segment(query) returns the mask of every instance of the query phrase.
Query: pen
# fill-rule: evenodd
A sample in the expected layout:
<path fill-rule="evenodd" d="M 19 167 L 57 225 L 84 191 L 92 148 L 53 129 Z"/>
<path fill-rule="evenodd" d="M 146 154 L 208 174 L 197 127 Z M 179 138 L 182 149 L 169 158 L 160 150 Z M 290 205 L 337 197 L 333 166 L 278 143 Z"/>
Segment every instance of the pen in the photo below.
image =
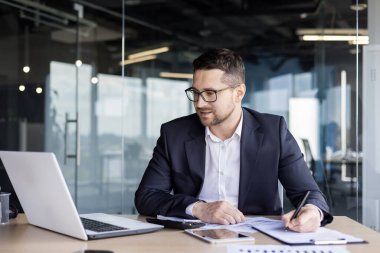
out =
<path fill-rule="evenodd" d="M 301 209 L 304 205 L 306 200 L 310 193 L 310 191 L 307 191 L 305 195 L 302 200 L 297 207 L 290 220 L 291 221 L 297 217 Z M 288 227 L 285 228 L 288 229 Z"/>
<path fill-rule="evenodd" d="M 320 241 L 316 240 L 311 240 L 311 243 L 315 245 L 332 245 L 343 244 L 347 244 L 347 240 L 344 238 L 338 238 L 340 239 L 332 240 L 324 240 Z"/>

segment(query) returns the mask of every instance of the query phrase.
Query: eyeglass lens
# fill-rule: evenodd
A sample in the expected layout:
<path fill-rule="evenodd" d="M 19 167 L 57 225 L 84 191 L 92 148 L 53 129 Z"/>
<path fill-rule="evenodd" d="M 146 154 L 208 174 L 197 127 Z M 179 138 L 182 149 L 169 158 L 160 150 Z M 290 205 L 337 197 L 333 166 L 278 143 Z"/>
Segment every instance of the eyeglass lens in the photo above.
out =
<path fill-rule="evenodd" d="M 212 102 L 216 100 L 216 93 L 218 92 L 211 90 L 206 90 L 201 92 L 195 91 L 197 90 L 189 89 L 191 90 L 187 90 L 186 93 L 188 97 L 191 101 L 197 102 L 200 96 L 207 102 Z"/>

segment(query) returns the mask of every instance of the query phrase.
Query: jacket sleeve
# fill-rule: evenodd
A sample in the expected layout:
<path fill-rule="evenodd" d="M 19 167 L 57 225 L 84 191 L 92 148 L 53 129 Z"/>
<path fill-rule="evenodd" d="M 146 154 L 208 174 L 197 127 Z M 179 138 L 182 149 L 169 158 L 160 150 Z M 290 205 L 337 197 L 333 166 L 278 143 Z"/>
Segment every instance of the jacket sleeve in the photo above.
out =
<path fill-rule="evenodd" d="M 135 205 L 139 213 L 143 215 L 152 216 L 160 215 L 181 217 L 186 218 L 194 218 L 184 213 L 187 206 L 199 200 L 198 199 L 189 195 L 179 194 L 172 194 L 172 178 L 173 176 L 170 157 L 170 148 L 169 150 L 164 126 L 161 126 L 161 133 L 153 152 L 153 156 L 148 165 L 138 188 L 135 194 Z"/>
<path fill-rule="evenodd" d="M 323 212 L 324 216 L 323 220 L 321 221 L 321 225 L 325 225 L 331 222 L 333 218 L 329 212 L 329 208 L 327 204 L 324 196 L 313 178 L 296 141 L 286 126 L 285 120 L 281 116 L 280 125 L 280 149 L 279 176 L 280 181 L 285 188 L 286 194 L 293 206 L 297 206 L 302 199 L 306 191 L 310 190 L 311 192 L 306 202 L 315 205 Z"/>

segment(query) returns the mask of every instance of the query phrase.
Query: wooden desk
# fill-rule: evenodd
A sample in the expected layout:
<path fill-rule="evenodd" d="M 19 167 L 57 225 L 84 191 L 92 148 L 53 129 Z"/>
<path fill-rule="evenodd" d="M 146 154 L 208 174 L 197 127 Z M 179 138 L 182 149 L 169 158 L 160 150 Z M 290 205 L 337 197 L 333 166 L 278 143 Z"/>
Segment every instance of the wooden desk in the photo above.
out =
<path fill-rule="evenodd" d="M 98 240 L 92 241 L 83 241 L 38 228 L 28 224 L 24 215 L 20 215 L 17 219 L 6 225 L 0 225 L 0 253 L 24 253 L 36 252 L 67 253 L 80 252 L 85 249 L 104 249 L 111 250 L 115 253 L 198 253 L 220 252 L 223 253 L 227 252 L 226 248 L 226 244 L 216 245 L 209 244 L 185 234 L 179 230 L 166 229 L 153 233 Z M 378 253 L 380 248 L 380 234 L 346 217 L 341 216 L 337 216 L 332 224 L 328 225 L 327 227 L 357 236 L 367 240 L 369 244 L 346 245 L 347 249 L 353 253 Z M 255 233 L 256 244 L 279 244 L 278 242 L 260 233 Z M 131 218 L 137 218 L 137 216 L 127 216 Z"/>

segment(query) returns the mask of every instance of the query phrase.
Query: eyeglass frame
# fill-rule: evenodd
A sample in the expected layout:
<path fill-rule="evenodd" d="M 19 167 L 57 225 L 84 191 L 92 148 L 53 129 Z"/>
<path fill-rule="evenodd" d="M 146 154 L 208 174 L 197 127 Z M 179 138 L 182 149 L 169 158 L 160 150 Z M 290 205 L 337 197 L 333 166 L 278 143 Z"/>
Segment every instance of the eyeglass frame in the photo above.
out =
<path fill-rule="evenodd" d="M 234 85 L 236 86 L 231 86 L 221 89 L 217 90 L 211 89 L 206 89 L 202 91 L 199 91 L 193 87 L 190 87 L 185 90 L 186 95 L 188 99 L 192 102 L 197 102 L 199 101 L 199 97 L 203 97 L 201 98 L 206 102 L 213 102 L 217 101 L 217 93 L 221 92 L 228 89 L 233 89 L 239 86 L 240 85 Z M 215 100 L 211 101 L 207 101 L 202 94 L 202 93 L 206 92 L 214 92 L 215 96 Z M 190 98 L 188 95 L 188 91 L 193 91 L 197 95 L 198 99 L 197 98 L 196 100 L 194 95 L 194 100 L 190 99 Z"/>

